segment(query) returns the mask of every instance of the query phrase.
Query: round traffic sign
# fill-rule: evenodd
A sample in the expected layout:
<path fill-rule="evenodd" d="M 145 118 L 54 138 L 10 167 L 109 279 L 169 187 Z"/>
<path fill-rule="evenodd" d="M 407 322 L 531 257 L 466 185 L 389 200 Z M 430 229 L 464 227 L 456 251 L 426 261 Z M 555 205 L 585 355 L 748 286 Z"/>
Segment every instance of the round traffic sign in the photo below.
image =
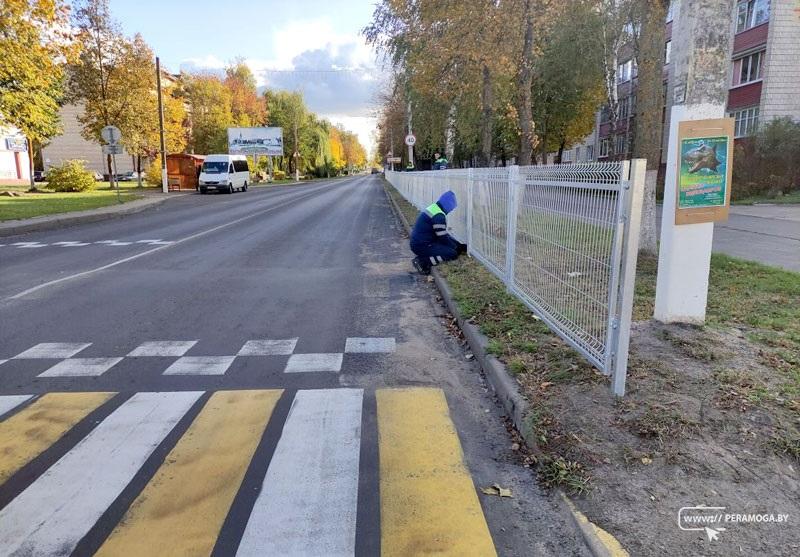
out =
<path fill-rule="evenodd" d="M 408 134 L 405 138 L 405 144 L 409 146 L 414 146 L 416 141 L 416 137 L 412 134 Z"/>
<path fill-rule="evenodd" d="M 103 140 L 110 144 L 117 143 L 121 138 L 121 133 L 119 129 L 115 126 L 105 126 L 101 131 L 101 136 Z"/>

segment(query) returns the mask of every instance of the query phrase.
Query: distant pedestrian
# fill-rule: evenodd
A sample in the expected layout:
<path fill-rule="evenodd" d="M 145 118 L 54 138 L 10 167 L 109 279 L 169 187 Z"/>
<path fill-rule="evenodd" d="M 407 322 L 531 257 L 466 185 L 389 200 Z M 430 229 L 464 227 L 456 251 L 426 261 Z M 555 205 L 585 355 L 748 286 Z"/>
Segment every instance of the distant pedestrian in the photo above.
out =
<path fill-rule="evenodd" d="M 432 165 L 432 170 L 443 170 L 447 169 L 449 163 L 447 159 L 437 152 L 434 156 L 434 161 Z"/>
<path fill-rule="evenodd" d="M 416 256 L 412 262 L 418 272 L 425 275 L 429 274 L 432 266 L 442 262 L 456 259 L 459 254 L 466 252 L 467 246 L 452 238 L 447 231 L 447 222 L 446 215 L 454 210 L 457 206 L 457 200 L 453 191 L 447 191 L 434 203 L 421 212 L 416 221 L 411 234 L 410 247 Z"/>

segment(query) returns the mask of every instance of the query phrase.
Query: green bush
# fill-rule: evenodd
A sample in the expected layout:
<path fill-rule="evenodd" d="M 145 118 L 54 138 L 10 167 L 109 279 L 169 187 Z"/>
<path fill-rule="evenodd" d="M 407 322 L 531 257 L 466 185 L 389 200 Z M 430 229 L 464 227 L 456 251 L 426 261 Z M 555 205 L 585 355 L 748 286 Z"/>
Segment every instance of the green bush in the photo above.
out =
<path fill-rule="evenodd" d="M 156 160 L 152 161 L 144 173 L 144 180 L 150 184 L 160 186 L 162 185 L 161 164 L 160 157 L 156 157 Z"/>
<path fill-rule="evenodd" d="M 732 197 L 738 199 L 754 196 L 776 197 L 789 193 L 800 186 L 800 122 L 795 122 L 789 118 L 776 118 L 760 125 L 754 136 L 737 141 L 734 154 Z"/>
<path fill-rule="evenodd" d="M 84 165 L 86 161 L 78 160 L 66 160 L 61 165 L 53 167 L 47 172 L 48 188 L 58 192 L 80 192 L 93 190 L 96 186 L 96 182 L 93 173 L 87 170 Z"/>
<path fill-rule="evenodd" d="M 284 171 L 277 169 L 276 168 L 273 172 L 273 178 L 276 180 L 282 180 L 286 178 L 286 174 Z"/>

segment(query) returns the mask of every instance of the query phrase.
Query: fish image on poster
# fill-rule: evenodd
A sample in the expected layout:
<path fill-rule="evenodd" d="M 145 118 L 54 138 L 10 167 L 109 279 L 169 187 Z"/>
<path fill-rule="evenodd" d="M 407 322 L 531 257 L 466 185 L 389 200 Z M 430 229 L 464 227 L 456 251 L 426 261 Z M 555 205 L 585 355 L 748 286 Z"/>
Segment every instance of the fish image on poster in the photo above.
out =
<path fill-rule="evenodd" d="M 680 148 L 679 195 L 678 208 L 721 207 L 726 205 L 726 193 L 728 186 L 728 153 L 730 137 L 725 136 L 699 137 L 681 139 Z"/>

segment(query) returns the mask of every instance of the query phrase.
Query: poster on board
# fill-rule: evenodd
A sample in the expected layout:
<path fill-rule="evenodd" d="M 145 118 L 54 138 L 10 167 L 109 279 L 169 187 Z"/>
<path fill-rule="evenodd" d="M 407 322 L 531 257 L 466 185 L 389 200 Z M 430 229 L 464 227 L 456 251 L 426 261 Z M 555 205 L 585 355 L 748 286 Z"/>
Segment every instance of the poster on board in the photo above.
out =
<path fill-rule="evenodd" d="M 718 119 L 684 121 L 678 123 L 678 149 L 675 224 L 692 224 L 727 220 L 731 189 L 734 121 L 731 117 Z"/>
<path fill-rule="evenodd" d="M 256 127 L 252 128 L 228 128 L 228 154 L 279 156 L 283 156 L 283 145 L 282 128 L 278 127 Z"/>

